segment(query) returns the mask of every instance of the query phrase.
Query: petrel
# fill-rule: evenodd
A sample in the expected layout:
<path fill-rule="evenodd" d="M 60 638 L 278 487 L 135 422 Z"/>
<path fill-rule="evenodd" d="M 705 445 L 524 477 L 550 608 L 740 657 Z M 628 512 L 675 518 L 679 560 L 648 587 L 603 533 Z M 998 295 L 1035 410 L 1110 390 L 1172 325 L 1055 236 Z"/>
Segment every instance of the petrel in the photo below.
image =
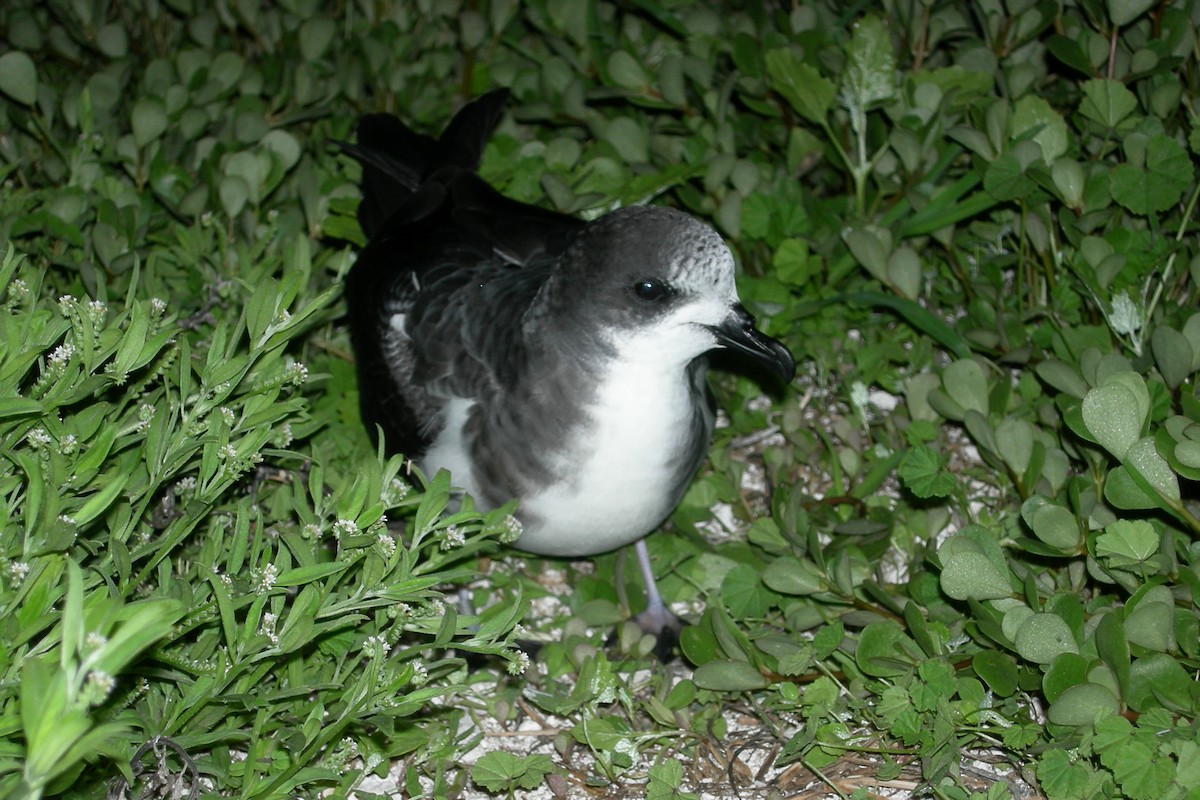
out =
<path fill-rule="evenodd" d="M 371 432 L 382 431 L 385 450 L 413 457 L 427 475 L 443 467 L 479 507 L 493 508 L 518 498 L 519 548 L 548 556 L 589 556 L 636 542 L 650 606 L 639 620 L 656 633 L 670 620 L 654 584 L 643 537 L 661 524 L 680 500 L 710 445 L 715 413 L 705 381 L 707 352 L 723 348 L 756 363 L 787 383 L 794 376 L 794 359 L 782 344 L 761 332 L 738 300 L 731 252 L 713 228 L 676 209 L 648 206 L 624 207 L 589 222 L 506 198 L 475 174 L 481 155 L 509 96 L 502 88 L 464 105 L 437 140 L 415 132 L 389 114 L 367 114 L 357 125 L 357 143 L 340 145 L 363 166 L 359 221 L 368 241 L 347 277 L 345 288 L 364 421 Z"/>

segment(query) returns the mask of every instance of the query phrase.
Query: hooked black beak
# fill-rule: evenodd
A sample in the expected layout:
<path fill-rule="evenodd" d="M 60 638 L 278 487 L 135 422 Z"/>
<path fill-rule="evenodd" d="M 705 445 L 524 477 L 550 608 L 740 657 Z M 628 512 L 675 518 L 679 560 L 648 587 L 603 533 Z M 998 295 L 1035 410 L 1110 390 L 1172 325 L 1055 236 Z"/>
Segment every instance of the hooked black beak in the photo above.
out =
<path fill-rule="evenodd" d="M 775 339 L 766 335 L 756 328 L 754 318 L 740 303 L 735 305 L 722 323 L 710 328 L 717 338 L 718 346 L 728 349 L 759 364 L 781 379 L 785 384 L 791 381 L 795 373 L 795 365 L 794 358 L 784 345 Z"/>

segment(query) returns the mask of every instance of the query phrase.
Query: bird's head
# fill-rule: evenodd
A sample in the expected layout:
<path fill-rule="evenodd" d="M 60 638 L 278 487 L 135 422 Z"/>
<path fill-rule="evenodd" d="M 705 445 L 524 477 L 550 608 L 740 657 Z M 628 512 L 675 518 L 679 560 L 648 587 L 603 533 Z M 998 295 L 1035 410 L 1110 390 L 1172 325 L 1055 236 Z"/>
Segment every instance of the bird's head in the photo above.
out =
<path fill-rule="evenodd" d="M 758 330 L 752 316 L 741 306 L 734 279 L 734 261 L 730 250 L 715 230 L 683 212 L 663 207 L 639 206 L 620 209 L 589 223 L 563 255 L 547 287 L 552 293 L 546 298 L 558 319 L 579 319 L 579 330 L 606 330 L 610 346 L 628 354 L 635 350 L 656 361 L 685 365 L 709 351 L 724 348 L 764 368 L 787 383 L 796 369 L 792 356 L 781 343 Z"/>

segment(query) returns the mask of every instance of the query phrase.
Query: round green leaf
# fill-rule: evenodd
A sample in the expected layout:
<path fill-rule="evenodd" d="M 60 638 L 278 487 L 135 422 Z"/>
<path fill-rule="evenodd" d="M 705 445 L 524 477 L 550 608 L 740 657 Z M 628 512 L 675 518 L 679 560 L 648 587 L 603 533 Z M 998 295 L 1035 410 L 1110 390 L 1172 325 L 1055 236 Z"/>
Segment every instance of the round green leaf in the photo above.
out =
<path fill-rule="evenodd" d="M 864 673 L 876 677 L 888 677 L 906 674 L 915 667 L 916 653 L 920 652 L 915 642 L 903 633 L 901 629 L 894 624 L 877 622 L 868 625 L 861 633 L 855 652 L 855 660 Z"/>
<path fill-rule="evenodd" d="M 966 411 L 973 410 L 986 417 L 988 413 L 988 392 L 987 381 L 982 366 L 974 359 L 961 359 L 950 364 L 943 370 L 942 379 L 945 393 Z"/>
<path fill-rule="evenodd" d="M 1174 502 L 1180 501 L 1181 495 L 1178 479 L 1167 462 L 1157 451 L 1152 437 L 1147 436 L 1135 443 L 1126 453 L 1125 460 L 1128 467 L 1132 469 L 1162 496 Z"/>
<path fill-rule="evenodd" d="M 1015 138 L 1034 130 L 1031 139 L 1040 146 L 1043 159 L 1047 164 L 1052 164 L 1067 152 L 1069 138 L 1066 123 L 1060 114 L 1043 98 L 1034 94 L 1027 94 L 1016 102 L 1011 121 L 1012 133 Z"/>
<path fill-rule="evenodd" d="M 647 82 L 645 71 L 634 56 L 623 50 L 616 50 L 608 57 L 607 66 L 610 77 L 616 85 L 628 89 L 640 89 L 646 86 Z"/>
<path fill-rule="evenodd" d="M 1047 717 L 1054 725 L 1075 726 L 1089 725 L 1101 716 L 1110 716 L 1120 712 L 1120 703 L 1108 688 L 1093 683 L 1083 683 L 1067 688 L 1047 711 Z"/>
<path fill-rule="evenodd" d="M 1042 689 L 1047 701 L 1053 703 L 1063 692 L 1072 687 L 1086 682 L 1089 664 L 1089 660 L 1080 655 L 1072 653 L 1063 653 L 1054 658 L 1045 671 L 1042 681 Z"/>
<path fill-rule="evenodd" d="M 953 599 L 960 600 L 974 599 L 979 600 L 997 599 L 1010 596 L 1013 591 L 1007 576 L 1001 573 L 986 555 L 981 553 L 962 551 L 953 554 L 946 559 L 940 577 L 941 586 L 944 592 Z"/>
<path fill-rule="evenodd" d="M 1156 653 L 1147 657 L 1136 659 L 1130 667 L 1130 685 L 1125 702 L 1134 710 L 1143 711 L 1152 708 L 1166 706 L 1175 710 L 1189 709 L 1193 707 L 1191 692 L 1194 681 L 1177 659 L 1163 653 Z"/>
<path fill-rule="evenodd" d="M 139 148 L 144 147 L 159 138 L 167 128 L 168 121 L 165 106 L 162 100 L 155 97 L 143 97 L 136 102 L 133 108 L 131 123 L 135 143 Z"/>
<path fill-rule="evenodd" d="M 1165 603 L 1142 601 L 1127 616 L 1124 623 L 1125 636 L 1128 642 L 1156 652 L 1167 652 L 1173 649 L 1175 645 L 1173 607 Z"/>
<path fill-rule="evenodd" d="M 1155 0 L 1107 0 L 1106 5 L 1110 19 L 1115 26 L 1120 27 L 1127 24 L 1143 14 L 1155 5 Z"/>
<path fill-rule="evenodd" d="M 307 19 L 301 26 L 299 32 L 300 53 L 305 61 L 313 62 L 321 59 L 332 41 L 336 31 L 334 23 L 330 19 L 323 17 Z"/>
<path fill-rule="evenodd" d="M 1019 654 L 1027 660 L 1041 664 L 1050 663 L 1054 658 L 1063 653 L 1078 653 L 1078 647 L 1067 623 L 1055 613 L 1034 613 L 1022 623 L 1014 638 L 1014 643 Z"/>
<path fill-rule="evenodd" d="M 769 685 L 768 679 L 756 668 L 744 661 L 724 660 L 714 660 L 698 666 L 693 675 L 693 682 L 701 688 L 720 691 L 747 691 L 761 689 Z"/>
<path fill-rule="evenodd" d="M 1028 468 L 1032 455 L 1034 439 L 1034 428 L 1028 421 L 1009 417 L 997 424 L 994 438 L 997 449 L 1007 466 L 1018 476 L 1023 475 Z"/>
<path fill-rule="evenodd" d="M 1123 459 L 1130 448 L 1139 438 L 1144 418 L 1139 409 L 1137 399 L 1129 389 L 1122 385 L 1114 383 L 1091 389 L 1082 402 L 1082 414 L 1085 425 L 1097 442 L 1119 459 Z"/>
<path fill-rule="evenodd" d="M 762 579 L 766 586 L 775 591 L 784 594 L 806 596 L 823 590 L 823 582 L 814 565 L 791 556 L 784 556 L 774 560 L 763 572 Z"/>
<path fill-rule="evenodd" d="M 30 106 L 36 103 L 38 78 L 34 62 L 26 53 L 13 50 L 0 57 L 0 91 L 19 103 Z"/>
<path fill-rule="evenodd" d="M 916 300 L 920 294 L 922 275 L 920 260 L 916 252 L 909 247 L 900 247 L 894 251 L 888 259 L 886 269 L 889 281 L 903 297 Z"/>
<path fill-rule="evenodd" d="M 235 216 L 241 212 L 249 198 L 249 189 L 245 180 L 235 175 L 222 177 L 219 184 L 218 192 L 223 208 L 230 217 Z"/>
<path fill-rule="evenodd" d="M 972 661 L 972 666 L 975 672 L 997 696 L 1006 697 L 1013 695 L 1018 687 L 1018 671 L 1016 663 L 1012 657 L 1002 652 L 995 650 L 985 650 L 976 654 Z"/>
<path fill-rule="evenodd" d="M 1064 507 L 1050 502 L 1042 502 L 1026 516 L 1026 507 L 1030 506 L 1030 502 L 1041 498 L 1032 498 L 1022 506 L 1022 516 L 1033 531 L 1036 537 L 1047 544 L 1064 551 L 1073 551 L 1078 547 L 1081 537 L 1079 523 L 1074 514 Z"/>
<path fill-rule="evenodd" d="M 1160 325 L 1155 328 L 1151 338 L 1152 351 L 1160 373 L 1169 388 L 1175 389 L 1186 380 L 1191 371 L 1194 354 L 1191 344 L 1183 334 L 1166 325 Z"/>

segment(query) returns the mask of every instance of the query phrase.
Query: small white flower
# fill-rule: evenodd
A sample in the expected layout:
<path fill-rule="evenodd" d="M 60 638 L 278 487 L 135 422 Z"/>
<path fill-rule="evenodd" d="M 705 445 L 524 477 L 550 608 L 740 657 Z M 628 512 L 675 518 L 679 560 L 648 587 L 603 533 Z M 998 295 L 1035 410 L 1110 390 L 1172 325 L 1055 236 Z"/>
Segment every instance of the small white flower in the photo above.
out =
<path fill-rule="evenodd" d="M 390 558 L 395 553 L 396 547 L 395 540 L 390 536 L 386 534 L 380 534 L 376 542 L 386 558 Z"/>
<path fill-rule="evenodd" d="M 115 679 L 107 673 L 99 670 L 94 670 L 89 672 L 86 679 L 85 692 L 90 705 L 96 705 L 104 701 L 111 693 L 115 685 Z"/>
<path fill-rule="evenodd" d="M 8 569 L 10 576 L 16 584 L 23 581 L 30 571 L 30 566 L 27 562 L 19 561 L 13 561 L 8 564 Z"/>
<path fill-rule="evenodd" d="M 93 300 L 88 303 L 88 313 L 94 328 L 99 329 L 103 326 L 107 316 L 108 310 L 107 306 L 103 301 L 97 300 Z"/>
<path fill-rule="evenodd" d="M 71 526 L 77 525 L 75 519 L 65 514 L 63 514 L 58 516 L 58 522 Z"/>
<path fill-rule="evenodd" d="M 29 293 L 28 285 L 23 279 L 15 279 L 10 282 L 7 291 L 7 300 L 10 307 L 27 297 Z"/>
<path fill-rule="evenodd" d="M 1139 330 L 1142 326 L 1140 311 L 1124 291 L 1112 298 L 1111 311 L 1108 317 L 1108 321 L 1114 332 L 1120 335 L 1130 335 Z"/>
<path fill-rule="evenodd" d="M 184 493 L 193 491 L 196 486 L 196 478 L 193 476 L 188 476 L 183 478 L 176 482 L 175 488 L 177 493 Z"/>
<path fill-rule="evenodd" d="M 91 650 L 98 650 L 106 645 L 108 641 L 106 637 L 99 633 L 94 631 L 88 633 L 85 639 L 85 646 Z"/>
<path fill-rule="evenodd" d="M 59 440 L 59 450 L 62 455 L 72 455 L 77 449 L 77 440 L 74 434 L 68 434 Z"/>
<path fill-rule="evenodd" d="M 285 381 L 289 382 L 296 386 L 300 386 L 304 384 L 308 378 L 309 372 L 308 367 L 300 362 L 289 359 L 285 367 L 284 374 Z"/>
<path fill-rule="evenodd" d="M 68 294 L 64 294 L 58 298 L 58 306 L 60 313 L 64 316 L 69 316 L 73 310 L 77 299 L 73 296 Z"/>
<path fill-rule="evenodd" d="M 448 550 L 463 546 L 465 543 L 465 536 L 459 527 L 452 523 L 441 531 L 442 539 L 440 546 L 441 550 Z"/>
<path fill-rule="evenodd" d="M 236 414 L 232 409 L 225 406 L 223 406 L 218 410 L 223 419 L 228 425 L 232 426 L 236 420 Z"/>
<path fill-rule="evenodd" d="M 333 525 L 335 537 L 340 539 L 343 536 L 350 536 L 358 533 L 359 529 L 354 521 L 346 519 L 339 519 Z"/>
<path fill-rule="evenodd" d="M 372 635 L 365 640 L 363 648 L 364 652 L 369 656 L 386 657 L 390 651 L 390 646 L 382 636 Z"/>
<path fill-rule="evenodd" d="M 273 442 L 279 447 L 287 447 L 293 442 L 294 438 L 290 423 L 285 422 L 277 431 Z"/>
<path fill-rule="evenodd" d="M 26 440 L 32 449 L 36 451 L 47 445 L 52 441 L 51 437 L 44 428 L 39 427 L 31 430 L 26 436 Z"/>
<path fill-rule="evenodd" d="M 212 211 L 204 211 L 200 217 L 200 224 L 202 228 L 207 228 L 212 226 L 214 222 L 214 215 Z"/>
<path fill-rule="evenodd" d="M 274 645 L 279 644 L 279 638 L 276 633 L 277 615 L 270 612 L 264 612 L 260 626 L 259 634 L 264 636 Z"/>
<path fill-rule="evenodd" d="M 161 317 L 167 311 L 167 303 L 160 298 L 155 297 L 150 300 L 150 304 L 152 315 L 156 317 Z"/>
<path fill-rule="evenodd" d="M 219 450 L 221 457 L 227 460 L 234 460 L 237 456 L 237 449 L 231 444 L 224 444 Z"/>
<path fill-rule="evenodd" d="M 73 344 L 66 342 L 54 350 L 49 356 L 48 359 L 52 367 L 59 370 L 63 369 L 75 354 L 75 348 Z"/>
<path fill-rule="evenodd" d="M 273 587 L 279 573 L 278 568 L 273 564 L 267 564 L 264 568 L 252 571 L 252 578 L 256 586 L 256 591 L 260 594 L 265 593 Z"/>
<path fill-rule="evenodd" d="M 301 531 L 302 535 L 306 538 L 315 539 L 319 539 L 321 536 L 322 530 L 320 526 L 315 523 L 309 523 L 304 525 Z"/>
<path fill-rule="evenodd" d="M 523 532 L 523 525 L 519 519 L 510 513 L 505 518 L 503 522 L 504 532 L 501 537 L 503 543 L 512 543 L 518 540 Z"/>
<path fill-rule="evenodd" d="M 517 652 L 515 660 L 510 661 L 507 666 L 507 670 L 509 674 L 514 676 L 524 674 L 530 665 L 530 656 L 524 651 Z"/>
<path fill-rule="evenodd" d="M 413 675 L 413 683 L 417 685 L 421 685 L 428 681 L 428 670 L 422 662 L 414 662 L 412 665 L 414 674 Z"/>
<path fill-rule="evenodd" d="M 391 505 L 395 505 L 402 501 L 411 491 L 410 485 L 398 478 L 392 478 L 383 494 L 383 499 L 386 504 Z"/>

